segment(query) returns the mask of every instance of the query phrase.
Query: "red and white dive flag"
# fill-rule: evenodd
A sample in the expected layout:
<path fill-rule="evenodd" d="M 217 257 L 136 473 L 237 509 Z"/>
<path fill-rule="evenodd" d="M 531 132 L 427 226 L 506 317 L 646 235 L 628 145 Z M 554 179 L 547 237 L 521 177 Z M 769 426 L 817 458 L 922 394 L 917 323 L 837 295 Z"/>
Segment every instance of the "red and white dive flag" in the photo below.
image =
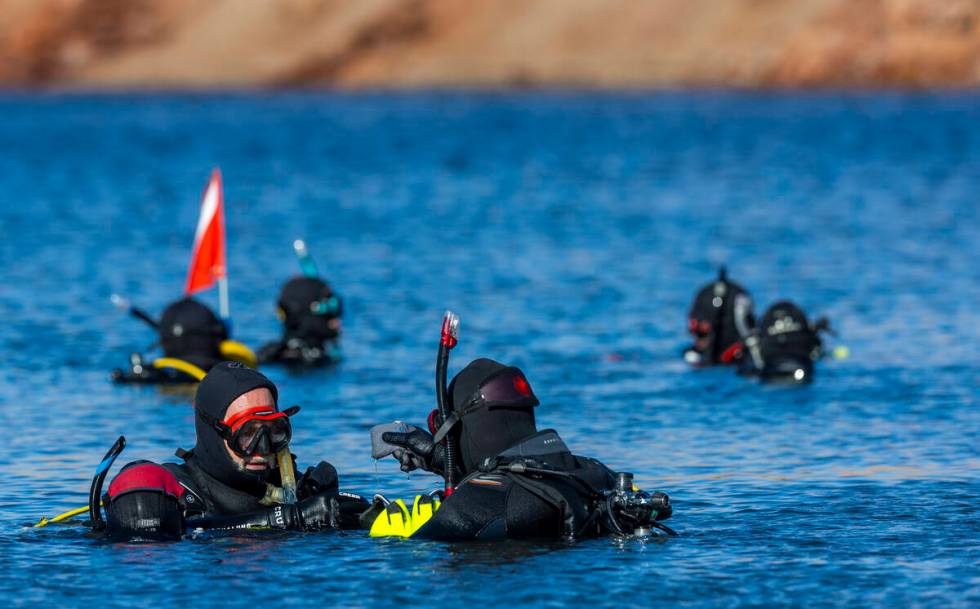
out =
<path fill-rule="evenodd" d="M 202 200 L 200 215 L 196 230 L 192 256 L 185 291 L 186 295 L 190 295 L 213 286 L 216 281 L 226 279 L 226 248 L 222 182 L 220 170 L 214 169 Z"/>

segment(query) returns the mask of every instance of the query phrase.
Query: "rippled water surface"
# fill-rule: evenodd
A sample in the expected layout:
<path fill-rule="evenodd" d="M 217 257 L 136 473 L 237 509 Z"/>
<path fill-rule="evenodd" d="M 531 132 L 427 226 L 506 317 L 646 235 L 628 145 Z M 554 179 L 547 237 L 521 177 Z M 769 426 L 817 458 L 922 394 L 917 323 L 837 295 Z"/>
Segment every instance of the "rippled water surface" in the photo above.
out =
<path fill-rule="evenodd" d="M 980 103 L 977 97 L 519 94 L 420 95 L 10 96 L 0 98 L 0 414 L 6 434 L 0 457 L 0 601 L 13 606 L 517 606 L 672 605 L 695 606 L 980 606 L 980 367 L 980 220 Z M 343 364 L 307 375 L 269 368 L 286 402 L 303 404 L 293 440 L 301 462 L 330 459 L 348 490 L 408 497 L 438 481 L 369 459 L 368 427 L 394 419 L 420 420 L 433 405 L 434 350 L 441 311 L 450 306 L 462 316 L 461 343 L 450 366 L 484 355 L 522 366 L 542 400 L 538 422 L 559 429 L 573 450 L 635 473 L 641 486 L 671 493 L 679 537 L 663 542 L 593 540 L 576 543 L 451 544 L 369 539 L 360 533 L 270 534 L 155 545 L 110 545 L 84 537 L 81 525 L 26 528 L 39 517 L 83 504 L 94 465 L 119 433 L 130 441 L 123 459 L 164 459 L 194 442 L 188 396 L 153 388 L 112 386 L 106 373 L 154 340 L 149 330 L 110 307 L 108 296 L 117 291 L 156 313 L 182 289 L 201 190 L 213 165 L 225 175 L 233 319 L 236 337 L 252 345 L 275 336 L 274 300 L 280 284 L 298 269 L 289 242 L 301 235 L 347 303 Z M 815 385 L 798 389 L 761 387 L 726 370 L 690 371 L 680 359 L 688 300 L 723 262 L 762 306 L 784 297 L 831 318 L 851 358 L 821 363 Z"/>

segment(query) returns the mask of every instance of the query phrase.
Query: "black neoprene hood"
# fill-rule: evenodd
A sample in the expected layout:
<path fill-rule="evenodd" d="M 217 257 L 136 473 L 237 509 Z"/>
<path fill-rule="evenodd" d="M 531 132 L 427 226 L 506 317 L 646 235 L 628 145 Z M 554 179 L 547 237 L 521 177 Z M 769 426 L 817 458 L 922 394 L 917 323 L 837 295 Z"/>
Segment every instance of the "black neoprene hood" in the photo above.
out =
<path fill-rule="evenodd" d="M 167 306 L 162 313 L 159 323 L 159 330 L 161 345 L 166 356 L 182 358 L 206 369 L 221 359 L 219 344 L 228 337 L 226 326 L 207 306 L 192 298 L 186 297 Z"/>
<path fill-rule="evenodd" d="M 213 419 L 224 420 L 228 406 L 240 396 L 257 388 L 267 388 L 272 394 L 275 406 L 278 402 L 278 392 L 276 386 L 263 374 L 240 363 L 226 361 L 215 365 L 199 384 L 195 398 L 194 407 Z M 235 488 L 248 492 L 263 493 L 269 471 L 255 472 L 242 470 L 227 452 L 224 440 L 212 426 L 198 414 L 195 418 L 197 442 L 193 452 L 200 467 L 215 478 Z"/>
<path fill-rule="evenodd" d="M 337 298 L 328 284 L 320 278 L 300 276 L 291 279 L 284 284 L 279 297 L 278 304 L 284 315 L 284 339 L 299 338 L 310 342 L 317 343 L 336 338 L 338 332 L 328 324 L 330 320 L 340 316 L 340 300 L 336 300 L 338 308 L 336 312 L 328 314 L 313 311 L 310 306 L 333 297 Z"/>
<path fill-rule="evenodd" d="M 538 401 L 521 370 L 489 359 L 482 358 L 473 361 L 455 376 L 449 386 L 453 410 L 462 416 L 459 435 L 459 444 L 463 467 L 466 472 L 474 471 L 486 458 L 495 456 L 527 437 L 537 432 L 534 411 Z M 499 383 L 502 387 L 498 389 L 491 386 Z M 486 403 L 482 406 L 477 405 L 481 401 Z"/>

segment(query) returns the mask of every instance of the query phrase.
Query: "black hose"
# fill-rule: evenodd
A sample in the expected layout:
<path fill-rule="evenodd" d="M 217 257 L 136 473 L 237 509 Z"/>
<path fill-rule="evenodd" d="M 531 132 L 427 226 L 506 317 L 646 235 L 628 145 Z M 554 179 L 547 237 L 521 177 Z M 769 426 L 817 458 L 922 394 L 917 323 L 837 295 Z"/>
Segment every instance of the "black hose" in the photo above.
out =
<path fill-rule="evenodd" d="M 447 373 L 449 352 L 450 348 L 446 341 L 443 337 L 440 341 L 436 366 L 436 389 L 438 409 L 444 423 L 449 419 L 448 404 Z M 445 490 L 447 495 L 451 494 L 455 486 L 456 448 L 454 440 L 454 435 L 451 430 L 445 437 L 445 461 L 444 466 Z"/>

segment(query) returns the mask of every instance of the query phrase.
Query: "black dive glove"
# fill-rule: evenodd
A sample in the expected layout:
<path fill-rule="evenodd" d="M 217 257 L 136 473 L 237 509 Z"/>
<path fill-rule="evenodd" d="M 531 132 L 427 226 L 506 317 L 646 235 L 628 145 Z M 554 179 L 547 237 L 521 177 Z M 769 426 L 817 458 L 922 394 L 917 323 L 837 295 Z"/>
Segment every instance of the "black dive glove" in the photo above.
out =
<path fill-rule="evenodd" d="M 417 428 L 408 433 L 396 432 L 386 432 L 382 434 L 382 440 L 387 443 L 404 448 L 394 450 L 393 455 L 401 464 L 401 471 L 409 472 L 420 468 L 443 476 L 445 465 L 445 446 L 435 443 L 431 434 L 421 429 Z"/>
<path fill-rule="evenodd" d="M 296 492 L 299 499 L 303 499 L 324 493 L 333 494 L 338 491 L 339 483 L 337 471 L 332 465 L 322 460 L 316 467 L 309 467 L 297 482 Z"/>
<path fill-rule="evenodd" d="M 303 500 L 294 505 L 276 505 L 263 510 L 246 514 L 223 516 L 210 516 L 186 519 L 186 528 L 192 530 L 196 528 L 218 530 L 243 530 L 259 528 L 274 528 L 288 530 L 298 530 L 313 531 L 327 528 L 348 529 L 360 528 L 360 515 L 370 508 L 370 504 L 362 497 L 347 493 L 322 493 Z"/>
<path fill-rule="evenodd" d="M 298 512 L 300 523 L 299 528 L 309 531 L 326 528 L 341 529 L 351 529 L 360 528 L 359 518 L 363 512 L 370 508 L 370 504 L 362 496 L 341 492 L 333 494 L 321 493 L 298 502 L 295 507 Z"/>

